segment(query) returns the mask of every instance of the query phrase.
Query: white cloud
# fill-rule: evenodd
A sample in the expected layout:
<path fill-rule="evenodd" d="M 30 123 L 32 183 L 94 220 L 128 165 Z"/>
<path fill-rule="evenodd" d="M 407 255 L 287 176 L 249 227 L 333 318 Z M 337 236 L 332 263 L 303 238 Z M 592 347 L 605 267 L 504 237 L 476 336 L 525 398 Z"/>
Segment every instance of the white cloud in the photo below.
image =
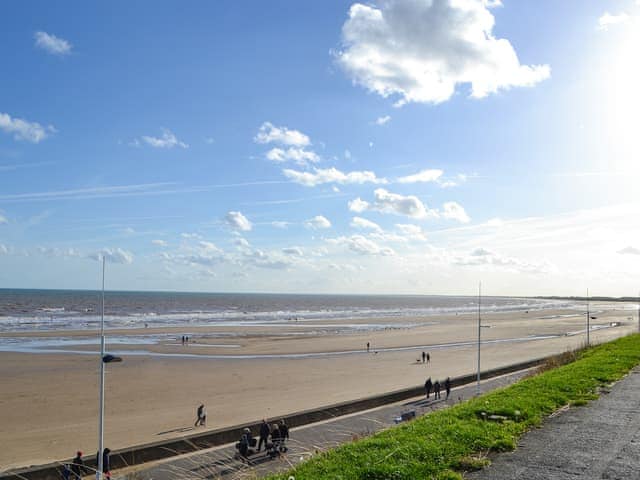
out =
<path fill-rule="evenodd" d="M 181 237 L 187 239 L 200 239 L 203 237 L 199 234 L 195 233 L 185 232 L 186 233 L 181 233 Z"/>
<path fill-rule="evenodd" d="M 370 203 L 359 198 L 351 201 L 348 204 L 349 209 L 357 213 L 365 211 L 376 211 L 384 213 L 390 213 L 398 215 L 402 215 L 418 219 L 438 217 L 438 212 L 427 208 L 416 196 L 410 195 L 406 196 L 399 194 L 392 193 L 384 189 L 380 188 L 374 191 L 374 202 Z"/>
<path fill-rule="evenodd" d="M 155 148 L 167 148 L 169 149 L 178 146 L 185 149 L 189 147 L 189 145 L 181 141 L 177 138 L 175 134 L 168 129 L 162 128 L 162 137 L 143 136 L 141 137 L 142 141 Z"/>
<path fill-rule="evenodd" d="M 494 268 L 534 274 L 547 274 L 555 272 L 557 268 L 549 262 L 530 262 L 515 258 L 502 255 L 483 248 L 476 248 L 467 255 L 463 256 L 453 257 L 452 264 L 463 266 L 489 266 Z"/>
<path fill-rule="evenodd" d="M 462 223 L 467 223 L 471 220 L 462 206 L 455 202 L 451 201 L 443 204 L 442 215 L 444 218 L 449 219 L 456 220 Z"/>
<path fill-rule="evenodd" d="M 0 254 L 6 254 L 10 251 L 9 250 L 4 244 L 0 244 Z"/>
<path fill-rule="evenodd" d="M 205 143 L 210 145 L 215 143 L 215 138 L 211 137 L 205 137 L 204 139 Z"/>
<path fill-rule="evenodd" d="M 503 226 L 504 224 L 503 220 L 499 218 L 496 217 L 489 220 L 485 223 L 485 225 L 490 227 L 494 227 L 498 228 Z"/>
<path fill-rule="evenodd" d="M 151 243 L 157 246 L 163 247 L 167 247 L 168 245 L 169 244 L 165 241 L 160 239 L 156 239 L 151 241 Z"/>
<path fill-rule="evenodd" d="M 252 225 L 250 221 L 240 212 L 236 211 L 231 211 L 226 214 L 225 219 L 226 223 L 232 228 L 236 230 L 245 231 L 249 231 L 252 229 Z"/>
<path fill-rule="evenodd" d="M 604 31 L 608 30 L 610 26 L 612 26 L 620 24 L 624 24 L 630 21 L 631 17 L 627 14 L 623 12 L 619 14 L 615 15 L 606 12 L 598 18 L 598 29 Z"/>
<path fill-rule="evenodd" d="M 351 227 L 361 229 L 366 229 L 371 230 L 377 232 L 382 232 L 382 228 L 376 223 L 361 217 L 355 216 L 352 220 L 350 224 Z"/>
<path fill-rule="evenodd" d="M 445 179 L 441 178 L 436 182 L 443 188 L 455 187 L 467 181 L 468 176 L 464 174 L 458 174 L 454 177 Z"/>
<path fill-rule="evenodd" d="M 426 235 L 420 226 L 412 224 L 396 224 L 395 226 L 406 236 L 412 240 L 427 241 L 427 237 Z"/>
<path fill-rule="evenodd" d="M 238 247 L 241 249 L 251 248 L 249 243 L 246 239 L 242 237 L 239 237 L 234 239 L 233 243 Z"/>
<path fill-rule="evenodd" d="M 286 247 L 288 248 L 283 248 L 282 251 L 285 255 L 298 256 L 303 256 L 304 254 L 301 248 L 299 247 Z"/>
<path fill-rule="evenodd" d="M 353 235 L 349 237 L 340 237 L 332 239 L 328 239 L 326 242 L 337 245 L 345 245 L 351 250 L 362 255 L 374 255 L 391 256 L 395 255 L 394 250 L 388 247 L 382 247 L 371 240 L 361 235 Z"/>
<path fill-rule="evenodd" d="M 325 217 L 321 215 L 318 215 L 306 221 L 305 222 L 305 227 L 313 229 L 326 229 L 331 227 L 331 222 Z"/>
<path fill-rule="evenodd" d="M 133 261 L 133 255 L 131 252 L 118 248 L 113 249 L 109 248 L 105 248 L 101 250 L 101 251 L 89 254 L 88 257 L 89 258 L 100 261 L 105 258 L 107 262 L 111 263 L 122 264 L 131 264 Z"/>
<path fill-rule="evenodd" d="M 8 113 L 0 113 L 0 130 L 13 135 L 15 140 L 24 140 L 33 143 L 38 143 L 46 138 L 51 134 L 56 132 L 56 129 L 50 125 L 45 127 L 36 122 L 31 122 L 17 118 L 12 118 Z"/>
<path fill-rule="evenodd" d="M 354 171 L 345 173 L 333 167 L 326 169 L 313 168 L 314 172 L 304 172 L 288 169 L 283 169 L 283 174 L 292 181 L 299 184 L 312 187 L 318 185 L 328 183 L 351 184 L 362 184 L 367 183 L 382 184 L 387 183 L 386 179 L 376 177 L 375 173 L 371 171 Z"/>
<path fill-rule="evenodd" d="M 387 123 L 391 120 L 391 116 L 387 115 L 385 116 L 379 117 L 375 120 L 375 124 L 379 126 L 385 125 Z"/>
<path fill-rule="evenodd" d="M 266 158 L 271 161 L 279 163 L 288 161 L 292 161 L 299 165 L 304 166 L 309 164 L 307 163 L 316 163 L 320 161 L 320 157 L 315 152 L 301 148 L 293 147 L 289 147 L 287 150 L 277 147 L 270 150 L 266 153 Z"/>
<path fill-rule="evenodd" d="M 626 247 L 621 249 L 617 251 L 617 253 L 625 255 L 640 255 L 640 249 L 635 247 L 629 246 Z"/>
<path fill-rule="evenodd" d="M 71 43 L 68 41 L 42 31 L 37 31 L 34 35 L 36 46 L 54 55 L 66 55 L 71 53 L 72 47 Z"/>
<path fill-rule="evenodd" d="M 258 133 L 254 138 L 255 142 L 263 144 L 274 143 L 291 146 L 300 147 L 304 147 L 311 144 L 309 137 L 301 132 L 296 130 L 289 129 L 286 127 L 277 127 L 269 122 L 264 122 L 259 129 Z"/>
<path fill-rule="evenodd" d="M 471 97 L 480 98 L 503 89 L 515 86 L 532 86 L 550 76 L 549 65 L 521 65 L 513 47 L 507 39 L 497 39 L 492 32 L 495 20 L 488 8 L 498 5 L 494 2 L 466 0 L 437 0 L 427 1 L 385 0 L 377 5 L 355 3 L 350 7 L 349 16 L 342 29 L 343 49 L 337 53 L 337 61 L 353 81 L 384 97 L 399 96 L 398 106 L 410 102 L 441 103 L 451 98 L 459 84 L 471 84 Z"/>
<path fill-rule="evenodd" d="M 291 223 L 292 222 L 282 221 L 274 221 L 270 224 L 274 227 L 284 229 L 288 227 Z"/>
<path fill-rule="evenodd" d="M 398 178 L 397 181 L 400 183 L 407 183 L 430 182 L 435 182 L 439 180 L 443 173 L 443 171 L 439 169 L 427 169 L 419 172 L 415 174 Z"/>
<path fill-rule="evenodd" d="M 5 224 L 9 223 L 8 222 L 7 218 L 1 214 L 0 215 L 0 225 Z"/>

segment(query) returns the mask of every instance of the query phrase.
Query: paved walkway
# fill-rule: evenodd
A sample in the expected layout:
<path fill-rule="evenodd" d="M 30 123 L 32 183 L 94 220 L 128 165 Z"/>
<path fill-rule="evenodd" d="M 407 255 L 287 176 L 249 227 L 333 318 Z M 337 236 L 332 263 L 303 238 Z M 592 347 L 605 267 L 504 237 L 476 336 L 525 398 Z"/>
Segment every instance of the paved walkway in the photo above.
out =
<path fill-rule="evenodd" d="M 221 477 L 229 480 L 262 476 L 268 473 L 285 470 L 316 453 L 363 436 L 368 435 L 393 425 L 395 418 L 406 412 L 415 411 L 418 416 L 474 396 L 476 392 L 476 384 L 453 389 L 449 400 L 428 401 L 423 397 L 341 417 L 332 420 L 299 427 L 291 430 L 291 438 L 288 444 L 289 451 L 280 457 L 272 460 L 262 453 L 251 456 L 249 465 L 235 458 L 235 445 L 226 445 L 205 451 L 179 457 L 166 461 L 133 468 L 136 480 L 168 480 L 178 478 L 182 480 L 199 479 L 213 480 Z M 513 383 L 526 374 L 528 370 L 484 381 L 480 384 L 483 392 Z M 120 479 L 126 472 L 118 471 L 115 476 Z"/>
<path fill-rule="evenodd" d="M 537 480 L 592 479 L 627 480 L 640 478 L 640 368 L 636 368 L 626 377 L 614 385 L 609 393 L 603 393 L 599 399 L 583 407 L 572 408 L 562 411 L 545 421 L 542 427 L 525 434 L 514 452 L 497 455 L 490 466 L 479 472 L 468 474 L 465 478 L 476 480 L 505 480 L 520 479 Z"/>

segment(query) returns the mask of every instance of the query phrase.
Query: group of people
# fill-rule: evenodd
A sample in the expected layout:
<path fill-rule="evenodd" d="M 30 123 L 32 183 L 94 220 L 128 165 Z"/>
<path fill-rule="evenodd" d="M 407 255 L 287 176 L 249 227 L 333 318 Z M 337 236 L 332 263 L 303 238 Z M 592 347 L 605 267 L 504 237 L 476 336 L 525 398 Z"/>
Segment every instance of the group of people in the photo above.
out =
<path fill-rule="evenodd" d="M 64 480 L 78 480 L 91 471 L 85 464 L 82 451 L 77 451 L 76 455 L 69 466 L 65 465 L 64 474 Z M 102 467 L 103 477 L 109 479 L 111 478 L 110 465 L 110 454 L 111 452 L 109 448 L 104 448 L 102 455 Z M 96 468 L 99 462 L 99 451 L 96 455 Z"/>
<path fill-rule="evenodd" d="M 441 399 L 441 390 L 442 386 L 439 380 L 434 381 L 433 383 L 430 376 L 426 381 L 424 386 L 426 394 L 426 398 L 429 399 L 432 391 L 436 400 Z M 443 384 L 446 394 L 446 399 L 448 399 L 450 395 L 451 387 L 451 382 L 450 377 L 447 377 Z"/>
<path fill-rule="evenodd" d="M 422 359 L 422 363 L 430 363 L 431 358 L 429 353 L 424 351 L 423 350 L 421 355 Z"/>
<path fill-rule="evenodd" d="M 276 452 L 284 451 L 284 446 L 285 442 L 289 437 L 289 429 L 284 420 L 280 420 L 280 422 L 269 425 L 263 418 L 259 431 L 259 438 L 256 451 L 260 452 L 264 444 L 265 450 L 275 449 Z M 256 445 L 256 441 L 249 428 L 245 428 L 237 445 L 239 452 L 242 457 L 246 457 L 251 453 L 250 448 Z"/>
<path fill-rule="evenodd" d="M 189 345 L 190 340 L 189 336 L 183 335 L 181 339 L 181 342 L 182 346 Z"/>

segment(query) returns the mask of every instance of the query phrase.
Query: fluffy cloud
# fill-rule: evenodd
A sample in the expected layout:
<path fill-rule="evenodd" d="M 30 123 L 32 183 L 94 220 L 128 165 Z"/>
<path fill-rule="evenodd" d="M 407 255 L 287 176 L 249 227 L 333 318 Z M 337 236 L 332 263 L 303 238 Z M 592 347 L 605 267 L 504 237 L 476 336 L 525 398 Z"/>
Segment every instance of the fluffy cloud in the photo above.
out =
<path fill-rule="evenodd" d="M 370 203 L 359 198 L 349 202 L 348 206 L 351 211 L 358 213 L 365 211 L 376 211 L 384 213 L 390 213 L 420 219 L 432 217 L 438 217 L 437 211 L 428 209 L 417 197 L 412 195 L 404 196 L 400 194 L 392 193 L 384 189 L 380 188 L 374 191 L 374 202 Z"/>
<path fill-rule="evenodd" d="M 400 183 L 407 183 L 430 182 L 435 182 L 439 180 L 443 173 L 443 171 L 438 169 L 427 169 L 419 172 L 415 174 L 399 178 L 396 180 Z"/>
<path fill-rule="evenodd" d="M 624 24 L 628 22 L 631 18 L 629 15 L 623 12 L 617 15 L 610 14 L 609 12 L 606 12 L 598 18 L 598 29 L 604 31 L 608 30 L 610 26 L 614 26 L 620 24 Z"/>
<path fill-rule="evenodd" d="M 156 239 L 151 241 L 151 243 L 157 246 L 163 247 L 167 247 L 168 245 L 169 244 L 165 241 L 160 239 Z"/>
<path fill-rule="evenodd" d="M 111 263 L 120 264 L 131 264 L 133 261 L 133 254 L 127 251 L 120 248 L 110 249 L 112 248 L 105 248 L 101 250 L 101 251 L 89 254 L 87 258 L 100 261 L 104 258 L 107 262 Z"/>
<path fill-rule="evenodd" d="M 492 32 L 495 20 L 488 8 L 497 4 L 480 0 L 383 0 L 378 5 L 355 3 L 350 7 L 349 16 L 342 29 L 343 49 L 337 53 L 337 61 L 353 81 L 384 97 L 395 95 L 400 96 L 399 105 L 409 102 L 439 103 L 450 99 L 459 84 L 471 84 L 471 97 L 482 98 L 501 89 L 517 86 L 532 86 L 550 76 L 549 65 L 521 65 L 513 47 L 507 39 L 497 39 Z"/>
<path fill-rule="evenodd" d="M 627 247 L 621 249 L 617 252 L 618 254 L 629 255 L 640 255 L 640 249 L 631 246 L 627 246 Z"/>
<path fill-rule="evenodd" d="M 33 143 L 38 143 L 46 138 L 51 134 L 56 132 L 56 129 L 50 125 L 45 127 L 36 122 L 31 122 L 17 118 L 12 118 L 8 113 L 0 113 L 0 130 L 13 135 L 15 140 L 24 140 Z"/>
<path fill-rule="evenodd" d="M 471 220 L 462 206 L 457 203 L 452 201 L 453 202 L 447 202 L 443 204 L 442 212 L 441 213 L 443 217 L 449 219 L 456 220 L 462 223 L 467 223 Z"/>
<path fill-rule="evenodd" d="M 386 116 L 379 117 L 375 120 L 375 124 L 379 126 L 385 125 L 387 123 L 391 120 L 391 117 L 388 115 Z"/>
<path fill-rule="evenodd" d="M 427 239 L 426 235 L 420 226 L 412 224 L 396 224 L 395 226 L 407 237 L 412 240 L 426 241 Z"/>
<path fill-rule="evenodd" d="M 371 230 L 377 232 L 382 232 L 381 227 L 377 224 L 371 221 L 361 217 L 355 216 L 352 220 L 350 224 L 351 227 L 360 229 Z"/>
<path fill-rule="evenodd" d="M 66 55 L 71 53 L 72 47 L 71 43 L 63 39 L 39 30 L 34 35 L 36 46 L 54 55 Z"/>
<path fill-rule="evenodd" d="M 236 230 L 245 231 L 249 231 L 252 229 L 252 225 L 250 221 L 240 212 L 236 211 L 231 211 L 226 214 L 225 219 L 226 223 L 232 228 Z"/>
<path fill-rule="evenodd" d="M 304 172 L 288 169 L 283 169 L 283 174 L 292 181 L 299 184 L 312 187 L 318 185 L 328 183 L 351 184 L 362 184 L 367 183 L 382 184 L 387 183 L 386 179 L 376 177 L 375 173 L 371 171 L 354 171 L 345 173 L 333 167 L 326 169 L 313 168 L 314 172 Z"/>
<path fill-rule="evenodd" d="M 0 215 L 0 225 L 5 224 L 9 223 L 8 222 L 7 218 L 1 214 Z"/>
<path fill-rule="evenodd" d="M 352 251 L 362 255 L 374 255 L 391 256 L 395 255 L 394 250 L 388 247 L 382 247 L 371 240 L 361 235 L 353 235 L 349 237 L 340 237 L 332 239 L 327 239 L 328 243 L 339 245 L 345 245 Z"/>
<path fill-rule="evenodd" d="M 296 130 L 289 129 L 286 127 L 277 127 L 269 122 L 264 122 L 259 129 L 258 134 L 254 137 L 254 141 L 261 144 L 276 143 L 284 145 L 299 147 L 304 147 L 311 144 L 309 137 L 301 132 Z"/>
<path fill-rule="evenodd" d="M 283 248 L 282 251 L 285 255 L 298 256 L 302 256 L 304 255 L 302 249 L 298 247 L 286 247 L 288 248 Z"/>
<path fill-rule="evenodd" d="M 155 148 L 166 148 L 170 149 L 177 146 L 185 149 L 189 147 L 189 145 L 181 141 L 176 137 L 174 133 L 167 129 L 162 129 L 162 134 L 161 138 L 149 136 L 141 136 L 142 141 Z"/>
<path fill-rule="evenodd" d="M 546 274 L 556 272 L 556 267 L 548 262 L 536 263 L 538 262 L 529 262 L 515 258 L 501 255 L 483 248 L 477 248 L 468 255 L 455 257 L 451 263 L 462 266 L 489 266 L 498 268 L 526 273 L 539 274 Z"/>
<path fill-rule="evenodd" d="M 293 147 L 289 147 L 288 149 L 276 148 L 269 150 L 266 154 L 267 159 L 274 162 L 280 163 L 288 161 L 292 161 L 299 165 L 304 166 L 309 164 L 307 163 L 315 163 L 320 161 L 320 157 L 315 152 L 301 148 Z"/>
<path fill-rule="evenodd" d="M 305 227 L 313 229 L 326 229 L 331 227 L 331 222 L 325 217 L 321 215 L 318 215 L 306 221 L 305 222 Z"/>

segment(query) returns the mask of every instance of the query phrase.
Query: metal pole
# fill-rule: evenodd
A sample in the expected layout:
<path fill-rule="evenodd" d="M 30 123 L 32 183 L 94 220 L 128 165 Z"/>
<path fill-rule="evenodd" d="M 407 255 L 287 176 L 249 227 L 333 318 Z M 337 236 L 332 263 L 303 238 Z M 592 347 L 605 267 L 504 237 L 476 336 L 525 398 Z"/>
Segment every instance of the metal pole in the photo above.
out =
<path fill-rule="evenodd" d="M 639 291 L 638 304 L 638 330 L 640 333 L 640 293 Z"/>
<path fill-rule="evenodd" d="M 587 314 L 586 312 L 587 318 L 587 334 L 586 336 L 587 346 L 590 346 L 590 321 L 589 300 L 589 289 L 587 289 Z"/>
<path fill-rule="evenodd" d="M 479 282 L 478 291 L 478 332 L 477 355 L 477 385 L 476 392 L 478 396 L 480 394 L 481 362 L 481 314 L 480 316 L 481 308 L 481 282 Z"/>
<path fill-rule="evenodd" d="M 104 309 L 105 271 L 105 258 L 103 254 L 102 261 L 102 298 L 101 311 L 100 334 L 100 361 L 99 394 L 99 422 L 98 445 L 98 458 L 97 465 L 96 480 L 101 480 L 103 473 L 103 456 L 104 414 L 104 391 L 105 369 L 104 359 L 105 353 L 104 319 Z"/>

